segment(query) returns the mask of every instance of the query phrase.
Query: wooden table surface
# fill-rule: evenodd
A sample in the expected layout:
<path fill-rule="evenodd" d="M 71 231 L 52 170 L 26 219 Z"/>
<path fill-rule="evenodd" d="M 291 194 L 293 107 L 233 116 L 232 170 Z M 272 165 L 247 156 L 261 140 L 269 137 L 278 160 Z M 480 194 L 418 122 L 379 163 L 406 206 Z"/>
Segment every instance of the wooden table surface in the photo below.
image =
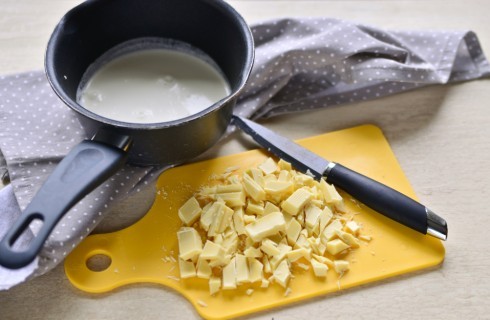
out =
<path fill-rule="evenodd" d="M 490 175 L 490 80 L 480 80 L 455 85 L 435 86 L 372 101 L 271 119 L 262 123 L 287 137 L 295 139 L 367 123 L 376 124 L 383 130 L 406 174 L 422 202 L 448 220 L 449 228 L 449 240 L 445 243 L 446 257 L 443 265 L 435 269 L 405 276 L 323 297 L 292 306 L 254 315 L 252 319 L 304 319 L 308 318 L 351 319 L 490 319 L 490 262 L 488 232 L 490 225 L 489 203 Z M 4 292 L 0 292 L 0 319 L 194 319 L 200 317 L 187 301 L 175 292 L 157 285 L 132 285 L 104 295 L 89 295 L 74 289 L 66 278 L 61 265 L 48 274 Z M 327 16 L 348 19 L 394 29 L 469 29 L 476 32 L 486 53 L 490 55 L 490 25 L 488 21 L 489 1 L 266 1 L 235 0 L 231 2 L 250 23 L 279 16 Z M 81 1 L 43 0 L 2 0 L 0 7 L 0 75 L 42 68 L 45 45 L 52 29 L 64 12 Z M 239 152 L 249 147 L 238 139 L 229 139 L 207 157 Z"/>

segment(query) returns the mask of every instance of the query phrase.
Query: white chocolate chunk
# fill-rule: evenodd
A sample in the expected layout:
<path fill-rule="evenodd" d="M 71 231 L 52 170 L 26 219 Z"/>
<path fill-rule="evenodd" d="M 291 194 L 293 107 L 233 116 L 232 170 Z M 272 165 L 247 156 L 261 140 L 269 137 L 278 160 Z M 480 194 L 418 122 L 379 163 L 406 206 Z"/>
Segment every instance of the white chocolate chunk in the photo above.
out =
<path fill-rule="evenodd" d="M 333 220 L 330 224 L 326 226 L 321 235 L 321 238 L 324 243 L 328 242 L 329 241 L 336 235 L 336 231 L 340 231 L 342 228 L 342 223 L 338 220 Z"/>
<path fill-rule="evenodd" d="M 222 274 L 223 278 L 222 285 L 223 289 L 229 290 L 232 289 L 236 289 L 236 273 L 235 258 L 233 258 L 223 269 Z"/>
<path fill-rule="evenodd" d="M 307 203 L 312 197 L 312 194 L 305 188 L 301 188 L 297 190 L 282 203 L 281 208 L 288 213 L 294 216 L 296 216 L 299 212 Z"/>
<path fill-rule="evenodd" d="M 325 228 L 331 220 L 333 216 L 333 214 L 329 207 L 327 206 L 325 206 L 320 215 L 319 222 L 319 231 L 320 233 L 324 231 Z"/>
<path fill-rule="evenodd" d="M 322 191 L 324 198 L 327 203 L 332 204 L 340 211 L 345 211 L 344 207 L 343 200 L 342 198 L 333 185 L 328 184 L 324 179 L 321 179 L 320 182 L 319 186 L 321 191 Z"/>
<path fill-rule="evenodd" d="M 216 186 L 216 191 L 214 191 L 218 194 L 227 193 L 233 193 L 242 192 L 243 190 L 243 188 L 241 184 L 239 183 L 232 183 L 234 184 L 224 185 L 220 185 Z"/>
<path fill-rule="evenodd" d="M 265 200 L 266 196 L 266 194 L 262 187 L 256 182 L 247 174 L 243 174 L 243 182 L 246 193 L 254 200 L 258 202 Z"/>
<path fill-rule="evenodd" d="M 359 243 L 358 241 L 352 234 L 338 230 L 336 230 L 336 233 L 339 238 L 348 245 L 353 248 L 357 248 L 359 247 Z"/>
<path fill-rule="evenodd" d="M 263 203 L 257 203 L 253 201 L 248 201 L 247 204 L 246 213 L 250 215 L 254 214 L 257 215 L 263 215 L 264 213 L 264 208 Z"/>
<path fill-rule="evenodd" d="M 343 242 L 342 240 L 338 239 L 334 239 L 334 240 L 327 242 L 326 247 L 327 251 L 332 255 L 336 255 L 341 252 L 350 247 L 349 246 L 349 245 Z"/>
<path fill-rule="evenodd" d="M 338 274 L 342 274 L 349 270 L 349 262 L 344 260 L 335 260 L 334 263 L 334 269 Z"/>
<path fill-rule="evenodd" d="M 348 221 L 345 226 L 347 231 L 353 234 L 354 235 L 358 234 L 359 230 L 360 230 L 360 226 L 354 221 Z"/>
<path fill-rule="evenodd" d="M 277 165 L 273 159 L 272 158 L 268 158 L 267 160 L 260 165 L 259 166 L 260 169 L 267 175 L 267 174 L 271 174 L 276 172 L 280 170 L 279 169 Z"/>
<path fill-rule="evenodd" d="M 264 238 L 285 230 L 285 221 L 283 216 L 280 212 L 276 212 L 264 216 L 258 219 L 254 223 L 248 224 L 245 228 L 247 235 L 255 242 L 259 242 Z"/>
<path fill-rule="evenodd" d="M 360 239 L 364 241 L 367 241 L 368 242 L 372 240 L 372 237 L 370 236 L 364 235 L 360 235 L 359 238 Z"/>
<path fill-rule="evenodd" d="M 325 264 L 331 267 L 332 265 L 333 267 L 333 261 L 323 256 L 318 255 L 314 254 L 313 253 L 313 258 L 320 262 Z"/>
<path fill-rule="evenodd" d="M 319 219 L 322 213 L 322 210 L 316 206 L 312 205 L 310 205 L 305 208 L 305 223 L 308 230 L 308 231 L 312 232 L 314 228 L 318 225 L 319 225 Z"/>
<path fill-rule="evenodd" d="M 268 255 L 264 255 L 262 259 L 263 266 L 264 266 L 263 270 L 264 272 L 269 274 L 272 273 L 272 269 L 270 265 L 270 262 L 267 256 Z"/>
<path fill-rule="evenodd" d="M 246 214 L 242 217 L 244 217 L 245 226 L 246 225 L 250 224 L 256 221 L 256 216 L 254 215 L 250 215 Z M 245 232 L 246 234 L 246 230 L 245 228 Z"/>
<path fill-rule="evenodd" d="M 184 279 L 185 278 L 195 277 L 196 275 L 196 270 L 194 266 L 193 262 L 184 260 L 183 259 L 179 259 L 179 265 L 180 273 L 180 277 Z"/>
<path fill-rule="evenodd" d="M 244 206 L 245 202 L 246 196 L 244 192 L 241 191 L 239 192 L 221 193 L 216 195 L 217 200 L 218 199 L 222 199 L 228 207 L 232 208 Z"/>
<path fill-rule="evenodd" d="M 244 255 L 240 254 L 236 254 L 235 258 L 236 270 L 236 280 L 237 284 L 248 282 L 249 278 L 249 272 L 247 259 Z"/>
<path fill-rule="evenodd" d="M 264 187 L 264 177 L 263 172 L 259 169 L 255 168 L 251 168 L 250 170 L 250 174 L 253 179 L 259 186 Z"/>
<path fill-rule="evenodd" d="M 197 263 L 197 276 L 198 278 L 209 279 L 212 273 L 212 269 L 209 266 L 208 262 L 201 258 L 200 258 Z"/>
<path fill-rule="evenodd" d="M 281 170 L 278 176 L 277 181 L 284 182 L 291 182 L 291 173 L 290 175 L 289 171 L 283 170 Z"/>
<path fill-rule="evenodd" d="M 287 173 L 287 171 L 291 171 L 292 169 L 291 163 L 288 162 L 282 159 L 281 158 L 278 162 L 278 165 L 281 170 L 285 170 Z"/>
<path fill-rule="evenodd" d="M 262 241 L 261 248 L 260 246 L 261 251 L 265 253 L 270 256 L 274 256 L 279 254 L 280 252 L 278 248 L 277 249 L 277 244 L 273 241 L 269 239 L 265 239 Z"/>
<path fill-rule="evenodd" d="M 177 232 L 178 241 L 179 245 L 179 253 L 180 253 L 179 257 L 184 260 L 190 260 L 196 258 L 202 251 L 202 241 L 200 236 L 194 228 L 184 227 Z"/>
<path fill-rule="evenodd" d="M 202 211 L 198 201 L 197 201 L 195 197 L 191 198 L 185 202 L 183 206 L 179 208 L 178 213 L 178 215 L 181 220 L 184 224 L 188 226 L 193 224 L 200 217 L 201 211 Z"/>
<path fill-rule="evenodd" d="M 287 260 L 283 260 L 277 267 L 273 272 L 274 280 L 284 288 L 287 288 L 291 275 Z"/>
<path fill-rule="evenodd" d="M 291 182 L 287 181 L 266 181 L 265 184 L 264 189 L 267 194 L 274 196 L 284 196 L 292 192 L 293 188 L 293 184 Z"/>
<path fill-rule="evenodd" d="M 261 281 L 263 277 L 263 267 L 264 267 L 262 263 L 256 259 L 248 259 L 249 265 L 249 277 L 248 281 L 252 283 L 255 282 Z"/>
<path fill-rule="evenodd" d="M 287 253 L 291 251 L 292 251 L 292 247 L 282 243 L 280 243 L 279 245 L 278 243 L 279 254 L 278 254 L 274 256 L 270 260 L 271 267 L 272 269 L 276 269 L 281 262 L 282 261 L 287 257 Z"/>
<path fill-rule="evenodd" d="M 269 214 L 273 212 L 279 212 L 281 211 L 277 206 L 272 203 L 268 201 L 265 204 L 264 209 L 264 213 L 262 214 L 266 215 Z"/>
<path fill-rule="evenodd" d="M 201 259 L 214 260 L 220 260 L 224 258 L 225 256 L 225 250 L 222 246 L 215 243 L 209 240 L 207 240 L 201 253 L 200 256 Z"/>
<path fill-rule="evenodd" d="M 310 260 L 315 276 L 320 277 L 325 277 L 327 276 L 328 266 L 314 259 Z"/>
<path fill-rule="evenodd" d="M 286 231 L 287 241 L 290 245 L 294 245 L 296 242 L 302 229 L 302 228 L 299 222 L 295 219 L 291 219 L 289 223 L 287 224 Z"/>
<path fill-rule="evenodd" d="M 248 258 L 259 258 L 263 256 L 263 254 L 261 250 L 258 248 L 250 247 L 245 250 L 244 251 L 244 255 Z"/>
<path fill-rule="evenodd" d="M 242 208 L 238 208 L 234 211 L 233 218 L 234 226 L 237 233 L 239 235 L 245 234 L 245 226 L 243 210 Z"/>
<path fill-rule="evenodd" d="M 287 252 L 287 257 L 290 262 L 294 262 L 300 259 L 300 258 L 304 258 L 308 260 L 311 260 L 311 249 L 299 248 L 301 249 L 297 249 Z"/>
<path fill-rule="evenodd" d="M 307 269 L 308 271 L 310 267 L 308 265 L 301 263 L 297 263 L 296 265 L 300 268 L 307 271 Z"/>
<path fill-rule="evenodd" d="M 221 285 L 221 278 L 214 276 L 212 276 L 209 281 L 209 286 L 210 294 L 213 295 L 220 291 Z"/>

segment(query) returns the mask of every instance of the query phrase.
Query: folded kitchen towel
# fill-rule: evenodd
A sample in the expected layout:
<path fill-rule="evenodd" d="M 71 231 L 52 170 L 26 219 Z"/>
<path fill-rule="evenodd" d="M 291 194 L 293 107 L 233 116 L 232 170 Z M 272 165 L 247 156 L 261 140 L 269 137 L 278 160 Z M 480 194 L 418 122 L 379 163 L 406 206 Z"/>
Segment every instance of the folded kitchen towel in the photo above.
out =
<path fill-rule="evenodd" d="M 490 68 L 473 31 L 388 31 L 365 25 L 329 18 L 286 18 L 261 23 L 252 27 L 256 48 L 256 60 L 250 79 L 237 104 L 235 113 L 254 119 L 372 99 L 428 85 L 468 80 L 489 76 Z M 0 149 L 6 162 L 0 161 L 0 173 L 7 169 L 11 185 L 0 190 L 0 237 L 2 237 L 29 202 L 54 167 L 85 135 L 75 116 L 53 93 L 43 73 L 39 71 L 0 77 Z M 7 289 L 26 280 L 45 273 L 57 265 L 82 240 L 91 232 L 117 203 L 153 184 L 164 167 L 138 167 L 127 165 L 72 208 L 57 225 L 37 259 L 28 267 L 17 270 L 8 270 L 0 267 L 0 289 Z M 23 235 L 19 247 L 38 231 L 38 226 L 32 225 L 28 234 Z"/>

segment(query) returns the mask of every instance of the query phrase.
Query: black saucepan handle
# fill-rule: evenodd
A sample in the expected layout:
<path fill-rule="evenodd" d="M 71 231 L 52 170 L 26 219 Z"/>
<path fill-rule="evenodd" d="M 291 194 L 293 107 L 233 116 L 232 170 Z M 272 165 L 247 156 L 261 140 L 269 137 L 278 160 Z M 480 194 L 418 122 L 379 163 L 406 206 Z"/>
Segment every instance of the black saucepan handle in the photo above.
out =
<path fill-rule="evenodd" d="M 369 207 L 382 214 L 404 225 L 422 233 L 426 234 L 428 229 L 427 212 L 426 207 L 397 191 L 387 186 L 349 169 L 337 163 L 326 175 L 326 180 L 342 189 L 361 202 Z"/>
<path fill-rule="evenodd" d="M 91 140 L 86 140 L 77 145 L 59 164 L 40 189 L 31 202 L 11 228 L 0 243 L 0 265 L 12 269 L 17 269 L 27 265 L 33 261 L 41 249 L 44 243 L 53 229 L 66 212 L 86 195 L 121 168 L 126 160 L 128 154 L 125 150 L 103 142 Z M 13 248 L 15 242 L 34 220 L 39 220 L 43 223 L 37 235 L 31 240 L 26 249 L 20 251 Z M 123 137 L 119 142 L 126 139 L 129 146 L 129 137 Z"/>

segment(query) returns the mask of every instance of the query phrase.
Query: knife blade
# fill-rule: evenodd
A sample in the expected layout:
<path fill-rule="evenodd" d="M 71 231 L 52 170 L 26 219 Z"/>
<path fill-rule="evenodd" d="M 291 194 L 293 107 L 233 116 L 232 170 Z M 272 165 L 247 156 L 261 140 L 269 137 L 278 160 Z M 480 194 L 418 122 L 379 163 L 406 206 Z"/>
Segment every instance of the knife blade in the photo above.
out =
<path fill-rule="evenodd" d="M 383 184 L 332 161 L 329 161 L 306 149 L 290 140 L 255 122 L 239 116 L 232 116 L 232 122 L 260 145 L 279 158 L 289 162 L 298 170 L 311 175 L 317 180 L 323 179 L 345 191 L 364 204 L 387 217 L 423 234 L 428 234 L 442 240 L 446 240 L 448 232 L 447 222 L 425 206 L 395 190 Z"/>

